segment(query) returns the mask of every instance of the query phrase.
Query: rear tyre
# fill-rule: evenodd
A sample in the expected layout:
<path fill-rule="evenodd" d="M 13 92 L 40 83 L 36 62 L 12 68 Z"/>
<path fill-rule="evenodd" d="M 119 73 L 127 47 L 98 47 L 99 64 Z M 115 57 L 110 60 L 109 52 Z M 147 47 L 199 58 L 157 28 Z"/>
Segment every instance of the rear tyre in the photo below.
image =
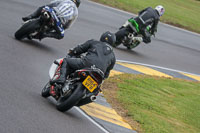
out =
<path fill-rule="evenodd" d="M 64 112 L 70 109 L 74 106 L 81 100 L 84 95 L 84 89 L 83 85 L 79 82 L 75 87 L 76 89 L 72 92 L 71 97 L 70 95 L 67 99 L 61 98 L 57 101 L 57 105 L 56 106 L 59 111 Z"/>
<path fill-rule="evenodd" d="M 141 42 L 135 42 L 134 44 L 127 46 L 127 49 L 131 50 L 132 49 L 136 48 L 140 43 Z"/>
<path fill-rule="evenodd" d="M 50 96 L 50 87 L 51 87 L 49 83 L 49 81 L 44 87 L 42 90 L 41 95 L 42 97 L 46 98 Z"/>
<path fill-rule="evenodd" d="M 33 33 L 36 29 L 40 27 L 40 23 L 39 19 L 31 21 L 30 21 L 26 23 L 23 25 L 22 26 L 19 30 L 17 30 L 15 34 L 15 38 L 18 40 L 20 40 L 26 37 L 31 33 Z"/>

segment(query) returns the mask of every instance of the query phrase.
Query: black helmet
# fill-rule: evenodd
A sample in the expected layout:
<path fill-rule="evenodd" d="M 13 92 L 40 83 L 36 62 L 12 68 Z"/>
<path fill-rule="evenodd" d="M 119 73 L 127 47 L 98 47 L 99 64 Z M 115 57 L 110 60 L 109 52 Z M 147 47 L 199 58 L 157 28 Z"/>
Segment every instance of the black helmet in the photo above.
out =
<path fill-rule="evenodd" d="M 114 45 L 116 41 L 116 37 L 115 34 L 112 33 L 108 31 L 104 33 L 101 35 L 100 41 L 102 42 L 106 42 L 112 46 Z"/>
<path fill-rule="evenodd" d="M 76 5 L 78 8 L 80 6 L 81 0 L 72 0 Z"/>

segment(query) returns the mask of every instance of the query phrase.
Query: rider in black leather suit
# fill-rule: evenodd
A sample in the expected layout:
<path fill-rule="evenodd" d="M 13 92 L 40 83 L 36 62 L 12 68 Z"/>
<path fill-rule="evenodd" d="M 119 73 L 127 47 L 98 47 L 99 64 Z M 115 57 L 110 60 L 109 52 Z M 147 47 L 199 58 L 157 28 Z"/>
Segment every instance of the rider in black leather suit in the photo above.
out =
<path fill-rule="evenodd" d="M 96 66 L 94 67 L 98 68 L 104 72 L 105 77 L 103 78 L 107 78 L 109 75 L 111 68 L 112 70 L 116 61 L 114 53 L 112 48 L 110 45 L 114 43 L 116 39 L 114 34 L 110 33 L 111 32 L 107 32 L 101 35 L 100 41 L 94 40 L 90 40 L 80 45 L 79 45 L 71 50 L 70 49 L 69 55 L 72 56 L 76 56 L 85 53 L 87 54 L 81 58 L 64 58 L 61 68 L 60 76 L 59 79 L 52 81 L 51 80 L 51 84 L 58 83 L 58 84 L 62 84 L 65 82 L 66 78 L 68 75 L 76 70 L 81 69 L 87 67 Z"/>

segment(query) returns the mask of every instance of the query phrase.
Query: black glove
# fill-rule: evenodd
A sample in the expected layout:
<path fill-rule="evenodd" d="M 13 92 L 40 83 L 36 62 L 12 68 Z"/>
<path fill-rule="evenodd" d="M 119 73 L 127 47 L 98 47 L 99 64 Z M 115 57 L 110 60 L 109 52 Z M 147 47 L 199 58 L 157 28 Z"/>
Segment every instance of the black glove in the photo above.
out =
<path fill-rule="evenodd" d="M 75 54 L 74 53 L 74 49 L 70 48 L 72 49 L 69 49 L 68 54 L 70 56 L 74 56 Z"/>

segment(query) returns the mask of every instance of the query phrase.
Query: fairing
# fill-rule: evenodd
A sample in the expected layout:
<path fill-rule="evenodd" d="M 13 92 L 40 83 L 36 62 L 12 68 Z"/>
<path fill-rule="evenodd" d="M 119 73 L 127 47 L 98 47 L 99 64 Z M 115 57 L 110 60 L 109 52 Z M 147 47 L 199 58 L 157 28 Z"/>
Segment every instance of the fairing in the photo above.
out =
<path fill-rule="evenodd" d="M 49 70 L 49 76 L 51 80 L 53 79 L 56 71 L 58 67 L 58 65 L 54 63 L 53 62 Z M 59 63 L 62 62 L 63 58 L 62 58 L 55 60 Z"/>

